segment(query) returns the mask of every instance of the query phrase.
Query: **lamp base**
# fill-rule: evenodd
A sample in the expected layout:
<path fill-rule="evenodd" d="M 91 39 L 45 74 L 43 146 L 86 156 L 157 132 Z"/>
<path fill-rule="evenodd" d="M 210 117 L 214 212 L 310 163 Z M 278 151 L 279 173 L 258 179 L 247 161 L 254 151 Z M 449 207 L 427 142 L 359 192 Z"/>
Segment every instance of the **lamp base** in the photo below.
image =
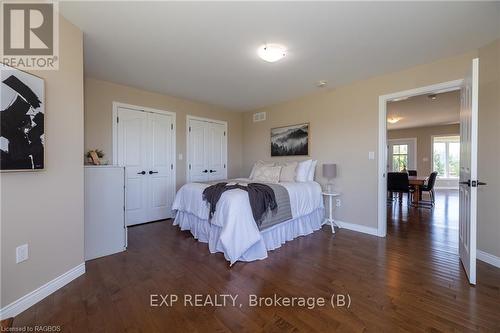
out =
<path fill-rule="evenodd" d="M 330 182 L 326 184 L 325 185 L 324 189 L 326 193 L 332 193 L 333 191 L 333 183 Z"/>

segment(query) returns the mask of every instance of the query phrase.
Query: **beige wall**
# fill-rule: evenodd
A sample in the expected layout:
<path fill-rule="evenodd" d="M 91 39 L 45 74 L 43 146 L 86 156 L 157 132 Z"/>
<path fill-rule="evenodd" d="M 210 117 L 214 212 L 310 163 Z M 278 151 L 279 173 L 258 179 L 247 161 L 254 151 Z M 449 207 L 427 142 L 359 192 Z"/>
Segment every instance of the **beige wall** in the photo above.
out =
<path fill-rule="evenodd" d="M 83 63 L 82 32 L 60 16 L 60 67 L 58 71 L 33 71 L 32 73 L 45 79 L 45 113 L 45 170 L 36 172 L 14 172 L 1 174 L 1 302 L 2 307 L 23 296 L 78 265 L 84 262 L 83 215 Z M 15 247 L 26 243 L 29 245 L 29 259 L 19 264 L 15 263 Z"/>
<path fill-rule="evenodd" d="M 318 173 L 323 162 L 336 162 L 339 168 L 338 177 L 335 181 L 336 189 L 342 193 L 342 206 L 337 211 L 337 218 L 341 221 L 377 228 L 377 157 L 373 160 L 368 159 L 368 151 L 378 152 L 378 97 L 382 95 L 462 78 L 470 67 L 472 58 L 478 55 L 476 51 L 397 72 L 360 81 L 331 90 L 304 97 L 259 110 L 267 112 L 267 121 L 256 123 L 252 122 L 252 111 L 244 114 L 243 160 L 243 172 L 248 174 L 253 163 L 258 159 L 270 160 L 270 128 L 280 126 L 305 122 L 310 122 L 310 156 L 319 160 Z"/>
<path fill-rule="evenodd" d="M 479 187 L 478 196 L 478 249 L 494 255 L 500 258 L 500 177 L 499 173 L 500 167 L 500 39 L 496 42 L 479 49 L 480 66 L 479 81 L 479 125 L 478 138 L 479 142 L 478 159 L 478 179 L 488 182 L 487 186 Z"/>
<path fill-rule="evenodd" d="M 231 112 L 222 108 L 194 102 L 113 83 L 89 78 L 85 78 L 85 150 L 97 148 L 104 150 L 106 160 L 112 161 L 112 101 L 176 112 L 176 133 L 177 155 L 183 153 L 183 160 L 177 159 L 177 187 L 182 186 L 186 180 L 186 115 L 191 115 L 226 121 L 228 122 L 228 177 L 239 177 L 242 163 L 242 113 Z"/>
<path fill-rule="evenodd" d="M 394 130 L 388 131 L 388 139 L 417 138 L 417 170 L 420 175 L 429 175 L 432 171 L 432 136 L 439 135 L 460 135 L 460 124 L 452 124 L 454 125 L 432 126 Z M 442 186 L 451 186 L 458 185 L 457 181 L 447 184 L 439 184 Z"/>

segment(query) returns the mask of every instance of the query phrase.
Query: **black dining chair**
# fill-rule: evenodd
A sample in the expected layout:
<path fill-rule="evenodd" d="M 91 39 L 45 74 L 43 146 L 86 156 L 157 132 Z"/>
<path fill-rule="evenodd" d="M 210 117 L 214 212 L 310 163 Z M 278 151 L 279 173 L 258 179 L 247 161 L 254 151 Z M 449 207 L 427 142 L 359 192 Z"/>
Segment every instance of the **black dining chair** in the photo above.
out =
<path fill-rule="evenodd" d="M 408 170 L 408 175 L 411 176 L 417 176 L 417 170 Z"/>
<path fill-rule="evenodd" d="M 413 192 L 409 184 L 408 173 L 404 172 L 388 172 L 387 175 L 387 189 L 390 194 L 391 199 L 394 193 L 399 193 L 399 199 L 400 205 L 402 202 L 402 194 L 407 192 L 408 196 L 408 202 L 410 202 L 410 196 Z"/>
<path fill-rule="evenodd" d="M 420 187 L 420 192 L 429 192 L 430 197 L 430 201 L 424 200 L 426 201 L 422 201 L 422 203 L 426 203 L 432 205 L 430 206 L 434 206 L 435 202 L 435 193 L 434 188 L 436 180 L 438 173 L 436 172 L 432 172 L 429 177 L 427 181 L 427 183 Z"/>

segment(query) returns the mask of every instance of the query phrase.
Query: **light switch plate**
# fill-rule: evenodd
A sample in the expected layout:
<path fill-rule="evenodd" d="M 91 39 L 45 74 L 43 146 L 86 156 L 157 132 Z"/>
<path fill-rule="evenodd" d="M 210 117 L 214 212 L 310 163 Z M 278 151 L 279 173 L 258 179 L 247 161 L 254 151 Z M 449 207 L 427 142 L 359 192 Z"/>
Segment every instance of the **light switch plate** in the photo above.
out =
<path fill-rule="evenodd" d="M 28 244 L 24 244 L 22 245 L 17 247 L 16 250 L 16 263 L 20 263 L 27 260 L 29 256 L 28 249 Z"/>
<path fill-rule="evenodd" d="M 374 160 L 375 158 L 375 152 L 371 151 L 370 151 L 368 155 L 369 160 Z"/>
<path fill-rule="evenodd" d="M 178 157 L 179 160 L 183 160 L 183 154 L 179 154 Z"/>

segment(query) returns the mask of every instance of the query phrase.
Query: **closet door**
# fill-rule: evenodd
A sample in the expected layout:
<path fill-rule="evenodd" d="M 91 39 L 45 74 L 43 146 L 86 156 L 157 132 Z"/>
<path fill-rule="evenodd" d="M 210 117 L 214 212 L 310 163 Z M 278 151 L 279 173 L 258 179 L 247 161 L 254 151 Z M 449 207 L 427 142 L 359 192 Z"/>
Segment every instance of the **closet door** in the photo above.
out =
<path fill-rule="evenodd" d="M 173 117 L 169 115 L 149 113 L 149 128 L 150 142 L 148 151 L 150 164 L 147 172 L 148 186 L 149 190 L 148 211 L 148 220 L 152 221 L 164 219 L 171 217 L 171 209 L 173 201 L 175 183 L 173 177 L 174 161 L 172 160 L 173 154 Z"/>
<path fill-rule="evenodd" d="M 209 165 L 208 167 L 209 150 L 208 141 L 209 133 L 208 122 L 191 119 L 188 122 L 188 143 L 189 147 L 188 160 L 189 182 L 209 181 Z"/>
<path fill-rule="evenodd" d="M 148 154 L 149 145 L 148 132 L 148 113 L 118 107 L 118 122 L 117 126 L 118 134 L 117 138 L 118 158 L 118 165 L 125 167 L 126 194 L 126 225 L 131 225 L 146 222 L 149 214 L 149 203 L 148 178 L 147 176 L 149 155 Z"/>
<path fill-rule="evenodd" d="M 227 148 L 226 131 L 226 127 L 224 124 L 214 123 L 207 123 L 207 127 L 209 128 L 209 140 L 208 138 L 209 147 L 208 151 L 209 151 L 208 161 L 209 177 L 210 180 L 221 180 L 227 178 L 226 165 L 226 152 Z"/>

